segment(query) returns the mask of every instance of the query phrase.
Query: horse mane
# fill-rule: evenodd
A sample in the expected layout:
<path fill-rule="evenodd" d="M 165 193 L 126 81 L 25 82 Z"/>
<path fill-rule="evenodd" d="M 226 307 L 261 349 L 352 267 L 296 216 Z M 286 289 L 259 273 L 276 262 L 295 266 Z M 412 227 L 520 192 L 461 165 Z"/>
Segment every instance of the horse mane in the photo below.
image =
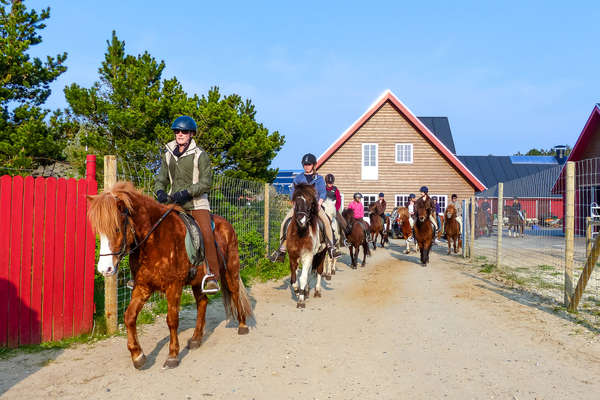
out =
<path fill-rule="evenodd" d="M 298 184 L 294 186 L 294 192 L 292 197 L 292 201 L 294 204 L 298 197 L 303 197 L 310 202 L 311 206 L 311 216 L 315 216 L 318 215 L 318 208 L 317 193 L 314 186 L 309 184 Z"/>
<path fill-rule="evenodd" d="M 451 204 L 446 207 L 446 213 L 450 212 L 452 217 L 456 217 L 457 216 L 457 212 L 455 206 Z"/>
<path fill-rule="evenodd" d="M 347 208 L 342 211 L 342 217 L 345 218 L 348 216 L 351 216 L 349 217 L 354 218 L 354 210 L 349 208 Z"/>
<path fill-rule="evenodd" d="M 120 211 L 117 203 L 121 201 L 126 209 L 131 213 L 133 212 L 133 197 L 145 197 L 134 186 L 131 182 L 117 182 L 109 189 L 97 195 L 88 196 L 89 205 L 87 214 L 90 222 L 96 231 L 108 236 L 114 234 L 120 227 Z"/>

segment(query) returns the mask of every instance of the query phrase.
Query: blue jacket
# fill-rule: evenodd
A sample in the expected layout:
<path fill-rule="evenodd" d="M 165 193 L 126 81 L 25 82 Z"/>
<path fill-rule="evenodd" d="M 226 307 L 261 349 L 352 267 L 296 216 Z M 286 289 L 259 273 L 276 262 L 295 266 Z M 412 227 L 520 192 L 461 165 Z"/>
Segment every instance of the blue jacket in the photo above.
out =
<path fill-rule="evenodd" d="M 326 196 L 326 185 L 323 177 L 317 174 L 308 174 L 301 173 L 303 174 L 296 175 L 293 181 L 292 189 L 290 193 L 290 199 L 292 198 L 294 191 L 295 185 L 300 184 L 312 184 L 315 188 L 317 192 L 318 198 L 325 200 Z"/>

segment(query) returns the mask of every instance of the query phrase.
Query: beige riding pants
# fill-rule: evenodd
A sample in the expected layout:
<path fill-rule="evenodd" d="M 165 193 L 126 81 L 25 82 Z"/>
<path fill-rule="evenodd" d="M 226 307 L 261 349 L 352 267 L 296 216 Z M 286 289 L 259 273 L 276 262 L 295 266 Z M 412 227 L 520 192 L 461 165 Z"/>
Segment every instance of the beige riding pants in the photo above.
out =
<path fill-rule="evenodd" d="M 328 217 L 322 208 L 319 208 L 319 212 L 318 215 L 323 223 L 326 237 L 327 237 L 329 243 L 333 243 L 333 235 L 330 221 Z M 293 217 L 293 208 L 288 211 L 281 224 L 280 229 L 280 241 L 283 236 L 283 232 L 285 223 L 285 221 Z M 281 247 L 285 247 L 285 242 L 283 242 Z"/>

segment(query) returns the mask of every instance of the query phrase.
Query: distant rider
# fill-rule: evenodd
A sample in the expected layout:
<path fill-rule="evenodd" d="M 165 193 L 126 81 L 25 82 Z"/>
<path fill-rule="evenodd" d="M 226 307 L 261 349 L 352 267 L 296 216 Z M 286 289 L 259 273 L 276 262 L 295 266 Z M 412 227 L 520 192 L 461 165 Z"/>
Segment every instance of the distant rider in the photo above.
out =
<path fill-rule="evenodd" d="M 384 193 L 382 192 L 380 193 L 379 194 L 379 198 L 375 203 L 375 208 L 377 215 L 379 215 L 382 219 L 382 225 L 385 226 L 385 212 L 387 205 L 387 204 L 384 198 Z"/>
<path fill-rule="evenodd" d="M 367 239 L 367 241 L 371 241 L 370 228 L 366 221 L 364 221 L 364 207 L 361 201 L 362 197 L 363 197 L 361 193 L 358 192 L 353 194 L 353 201 L 349 202 L 348 209 L 354 210 L 354 216 L 355 222 L 359 223 L 365 232 Z M 349 234 L 349 232 L 346 233 Z"/>
<path fill-rule="evenodd" d="M 433 226 L 434 230 L 434 241 L 437 245 L 438 241 L 436 237 L 436 232 L 438 228 L 438 227 L 435 216 L 432 214 L 435 213 L 435 206 L 431 198 L 428 194 L 428 187 L 423 185 L 420 189 L 421 195 L 420 199 L 422 199 L 430 210 L 432 210 L 429 216 L 429 220 L 430 220 Z"/>
<path fill-rule="evenodd" d="M 342 236 L 344 245 L 347 247 L 348 245 L 345 233 L 346 227 L 347 225 L 345 220 L 341 216 L 339 211 L 342 205 L 341 197 L 338 187 L 334 186 L 335 178 L 333 174 L 327 174 L 325 178 L 326 186 L 326 198 L 336 202 L 335 203 L 336 213 L 335 217 L 341 229 L 340 235 Z"/>
<path fill-rule="evenodd" d="M 411 229 L 411 236 L 405 240 L 412 242 L 414 241 L 414 230 L 415 214 L 415 210 L 416 196 L 413 192 L 409 195 L 409 199 L 406 205 L 409 215 L 409 221 Z"/>
<path fill-rule="evenodd" d="M 462 202 L 459 202 L 458 199 L 457 194 L 452 194 L 451 198 L 451 202 L 448 204 L 454 206 L 456 210 L 457 214 L 456 219 L 458 221 L 460 229 L 459 233 L 462 233 L 462 212 L 463 214 L 462 207 Z"/>

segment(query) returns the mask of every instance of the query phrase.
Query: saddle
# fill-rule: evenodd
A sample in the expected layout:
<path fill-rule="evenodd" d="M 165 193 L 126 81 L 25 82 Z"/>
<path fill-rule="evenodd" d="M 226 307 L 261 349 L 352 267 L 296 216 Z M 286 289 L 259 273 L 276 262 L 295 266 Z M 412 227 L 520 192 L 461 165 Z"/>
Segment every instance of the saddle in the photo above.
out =
<path fill-rule="evenodd" d="M 205 262 L 205 253 L 204 242 L 201 230 L 197 222 L 192 215 L 180 210 L 178 214 L 186 228 L 185 244 L 187 256 L 192 266 L 190 269 L 188 276 L 189 282 L 195 278 L 197 271 L 197 267 L 201 265 Z M 211 214 L 211 230 L 214 232 L 215 227 L 213 218 Z"/>

